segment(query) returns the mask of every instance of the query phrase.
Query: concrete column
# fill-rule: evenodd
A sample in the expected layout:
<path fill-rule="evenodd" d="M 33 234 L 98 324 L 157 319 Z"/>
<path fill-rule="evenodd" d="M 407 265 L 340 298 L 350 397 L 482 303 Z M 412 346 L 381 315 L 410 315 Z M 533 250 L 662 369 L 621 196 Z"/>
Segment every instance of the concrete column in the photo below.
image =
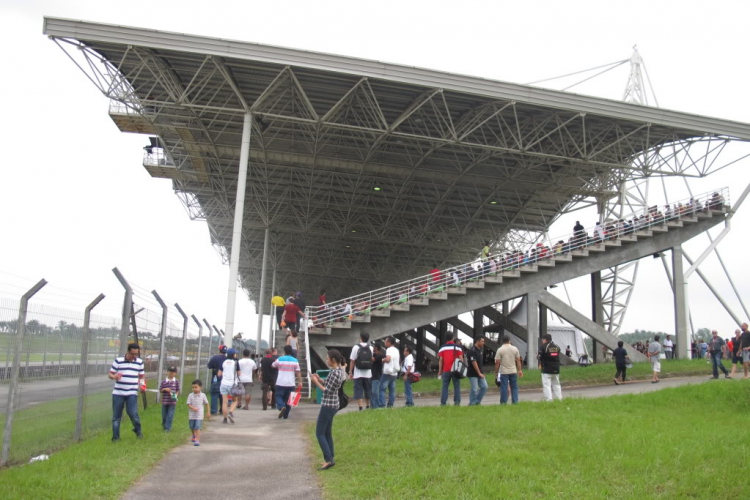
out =
<path fill-rule="evenodd" d="M 537 353 L 539 342 L 539 302 L 537 293 L 530 293 L 526 295 L 527 301 L 527 329 L 528 333 L 527 352 L 527 358 L 526 369 L 538 369 Z"/>
<path fill-rule="evenodd" d="M 547 333 L 547 322 L 548 318 L 547 307 L 540 303 L 539 306 L 539 338 L 541 339 L 542 336 Z"/>
<path fill-rule="evenodd" d="M 261 332 L 265 301 L 265 286 L 269 248 L 270 228 L 266 226 L 264 240 L 264 248 L 262 266 L 260 288 L 259 295 L 256 300 L 257 302 L 257 310 L 258 318 L 257 323 L 256 346 L 256 353 L 261 353 Z M 273 320 L 273 312 L 272 310 L 271 319 L 271 323 Z M 271 341 L 269 337 L 269 346 Z"/>
<path fill-rule="evenodd" d="M 404 358 L 405 335 L 403 332 L 398 334 L 394 335 L 398 342 L 398 348 L 400 355 L 400 359 L 403 360 Z"/>
<path fill-rule="evenodd" d="M 600 326 L 604 327 L 604 321 L 602 301 L 602 292 L 601 271 L 597 271 L 591 274 L 592 313 L 592 320 Z M 592 354 L 594 363 L 601 361 L 603 361 L 599 355 L 599 351 L 600 347 L 598 342 L 592 338 L 593 346 L 593 352 Z"/>
<path fill-rule="evenodd" d="M 510 312 L 510 302 L 506 300 L 502 302 L 502 314 L 506 316 L 508 316 Z"/>
<path fill-rule="evenodd" d="M 672 260 L 674 295 L 675 329 L 675 352 L 678 359 L 689 359 L 689 344 L 687 332 L 688 317 L 687 298 L 687 282 L 684 277 L 683 260 L 683 252 L 681 246 L 672 247 Z"/>
<path fill-rule="evenodd" d="M 245 113 L 244 119 L 240 153 L 239 172 L 237 182 L 231 249 L 230 254 L 230 269 L 227 296 L 224 345 L 232 346 L 236 301 L 236 292 L 241 250 L 241 239 L 244 211 L 244 206 L 249 158 L 249 151 L 252 123 L 252 113 Z"/>
<path fill-rule="evenodd" d="M 483 322 L 484 314 L 482 309 L 476 309 L 473 313 L 473 334 L 472 336 L 474 340 L 479 338 L 484 335 Z"/>
<path fill-rule="evenodd" d="M 442 320 L 438 322 L 439 336 L 439 345 L 441 346 L 446 342 L 445 337 L 446 339 L 447 329 L 447 322 L 446 320 Z"/>
<path fill-rule="evenodd" d="M 415 337 L 417 349 L 416 357 L 416 361 L 418 369 L 422 370 L 425 365 L 424 363 L 425 357 L 424 347 L 425 333 L 424 328 L 419 327 L 415 331 Z"/>

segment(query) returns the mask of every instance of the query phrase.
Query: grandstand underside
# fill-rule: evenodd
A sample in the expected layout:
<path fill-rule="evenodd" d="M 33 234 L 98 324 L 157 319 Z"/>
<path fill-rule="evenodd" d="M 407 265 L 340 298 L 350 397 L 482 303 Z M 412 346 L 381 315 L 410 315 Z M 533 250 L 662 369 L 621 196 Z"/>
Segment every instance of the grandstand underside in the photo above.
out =
<path fill-rule="evenodd" d="M 121 130 L 159 137 L 144 158 L 144 165 L 154 177 L 169 178 L 192 218 L 207 221 L 215 247 L 229 260 L 244 114 L 253 114 L 240 263 L 240 282 L 253 301 L 258 297 L 266 227 L 270 228 L 268 266 L 276 275 L 276 287 L 283 295 L 300 289 L 312 298 L 322 287 L 335 299 L 421 275 L 434 265 L 445 267 L 474 259 L 486 239 L 499 248 L 511 248 L 536 240 L 562 213 L 606 202 L 617 195 L 625 179 L 656 175 L 704 176 L 735 160 L 720 157 L 729 143 L 750 140 L 750 125 L 580 95 L 384 63 L 241 42 L 46 17 L 45 30 L 113 103 L 109 114 Z M 272 273 L 268 272 L 265 301 L 270 298 Z"/>

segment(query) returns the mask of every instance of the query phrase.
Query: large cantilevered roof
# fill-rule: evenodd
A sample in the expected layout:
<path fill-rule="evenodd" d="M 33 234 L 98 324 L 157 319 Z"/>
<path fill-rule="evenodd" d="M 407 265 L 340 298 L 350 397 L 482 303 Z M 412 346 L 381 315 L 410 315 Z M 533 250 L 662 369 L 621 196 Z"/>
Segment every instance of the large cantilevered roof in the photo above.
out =
<path fill-rule="evenodd" d="M 324 287 L 332 297 L 344 296 L 425 273 L 426 267 L 464 262 L 474 258 L 484 239 L 506 247 L 545 231 L 561 213 L 612 198 L 626 179 L 655 175 L 703 176 L 737 160 L 720 157 L 730 143 L 750 141 L 748 124 L 552 90 L 375 61 L 207 37 L 47 17 L 43 31 L 65 50 L 101 92 L 114 101 L 109 114 L 121 130 L 158 136 L 156 153 L 152 149 L 143 163 L 153 176 L 169 178 L 193 218 L 207 221 L 215 245 L 226 259 L 230 247 L 241 134 L 245 112 L 254 115 L 240 263 L 241 283 L 253 300 L 258 295 L 265 229 L 270 226 L 270 261 L 282 294 L 300 289 L 311 295 Z"/>

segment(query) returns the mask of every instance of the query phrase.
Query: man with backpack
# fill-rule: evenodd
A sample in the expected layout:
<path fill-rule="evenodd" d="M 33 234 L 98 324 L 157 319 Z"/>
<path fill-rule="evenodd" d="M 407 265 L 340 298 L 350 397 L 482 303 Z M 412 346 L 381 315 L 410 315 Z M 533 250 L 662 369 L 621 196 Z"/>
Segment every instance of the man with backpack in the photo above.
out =
<path fill-rule="evenodd" d="M 555 399 L 563 400 L 559 378 L 560 368 L 560 358 L 561 350 L 559 346 L 553 342 L 551 334 L 546 333 L 542 337 L 542 345 L 539 347 L 538 358 L 542 372 L 542 378 L 544 401 L 551 401 Z"/>
<path fill-rule="evenodd" d="M 373 350 L 368 344 L 369 338 L 369 334 L 365 332 L 360 332 L 360 338 L 361 342 L 353 346 L 350 357 L 350 366 L 349 375 L 354 381 L 354 397 L 357 401 L 359 406 L 359 410 L 362 411 L 364 402 L 366 408 L 370 409 L 371 391 L 371 384 L 373 360 Z"/>
<path fill-rule="evenodd" d="M 452 333 L 447 333 L 445 337 L 447 343 L 439 349 L 438 357 L 439 357 L 438 377 L 442 378 L 441 406 L 445 406 L 448 398 L 448 389 L 451 380 L 453 380 L 454 394 L 454 405 L 459 406 L 461 402 L 460 383 L 460 379 L 466 376 L 466 366 L 464 362 L 463 350 L 454 342 Z"/>

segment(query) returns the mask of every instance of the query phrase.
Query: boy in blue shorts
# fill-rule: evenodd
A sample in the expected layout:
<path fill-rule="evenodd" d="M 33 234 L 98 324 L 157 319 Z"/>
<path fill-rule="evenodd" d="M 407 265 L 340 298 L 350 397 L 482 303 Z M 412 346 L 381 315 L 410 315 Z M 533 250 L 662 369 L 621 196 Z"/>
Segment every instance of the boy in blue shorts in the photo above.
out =
<path fill-rule="evenodd" d="M 210 420 L 209 402 L 205 394 L 201 392 L 202 384 L 201 380 L 194 380 L 192 383 L 192 391 L 187 398 L 187 403 L 189 410 L 189 426 L 192 432 L 192 441 L 195 446 L 199 446 L 200 432 L 202 426 L 202 422 L 204 418 L 204 404 L 205 408 L 206 420 Z"/>

